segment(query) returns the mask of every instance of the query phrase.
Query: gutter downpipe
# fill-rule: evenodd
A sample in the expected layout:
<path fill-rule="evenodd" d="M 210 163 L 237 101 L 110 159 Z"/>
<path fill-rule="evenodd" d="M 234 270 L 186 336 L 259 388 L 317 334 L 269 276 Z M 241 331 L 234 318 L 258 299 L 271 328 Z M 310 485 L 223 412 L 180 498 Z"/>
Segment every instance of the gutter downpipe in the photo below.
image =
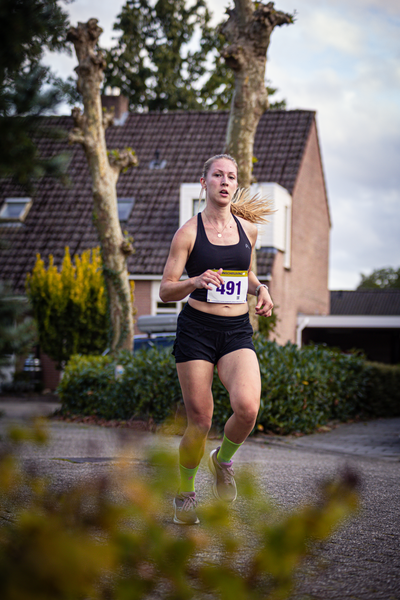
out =
<path fill-rule="evenodd" d="M 296 331 L 296 343 L 299 348 L 303 347 L 302 346 L 302 333 L 305 328 L 308 324 L 310 320 L 309 317 L 305 317 L 298 323 Z"/>

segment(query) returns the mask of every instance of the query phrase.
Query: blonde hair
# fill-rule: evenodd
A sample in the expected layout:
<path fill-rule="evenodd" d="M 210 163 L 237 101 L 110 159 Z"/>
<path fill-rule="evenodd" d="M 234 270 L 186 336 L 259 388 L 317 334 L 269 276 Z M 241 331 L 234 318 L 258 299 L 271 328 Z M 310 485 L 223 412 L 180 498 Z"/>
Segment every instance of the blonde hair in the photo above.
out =
<path fill-rule="evenodd" d="M 228 154 L 226 154 L 222 153 L 214 156 L 208 159 L 207 160 L 204 164 L 202 173 L 201 177 L 205 179 L 214 161 L 220 159 L 225 159 L 229 160 L 234 164 L 236 168 L 236 173 L 238 170 L 238 166 L 236 161 L 233 157 Z"/>
<path fill-rule="evenodd" d="M 232 199 L 231 206 L 231 211 L 235 216 L 240 217 L 250 222 L 262 224 L 268 222 L 268 216 L 275 211 L 273 208 L 273 200 L 258 193 L 252 196 L 249 188 L 238 188 Z"/>
<path fill-rule="evenodd" d="M 273 201 L 269 198 L 262 196 L 258 193 L 252 196 L 249 188 L 238 188 L 233 196 L 231 206 L 231 211 L 235 216 L 240 217 L 250 222 L 262 224 L 268 222 L 267 216 L 274 212 L 273 205 Z M 204 163 L 202 177 L 205 179 L 214 161 L 218 159 L 226 159 L 231 161 L 236 167 L 236 173 L 238 169 L 237 161 L 231 156 L 227 154 L 219 154 L 210 158 Z M 203 190 L 203 187 L 200 193 L 199 202 L 201 202 Z"/>

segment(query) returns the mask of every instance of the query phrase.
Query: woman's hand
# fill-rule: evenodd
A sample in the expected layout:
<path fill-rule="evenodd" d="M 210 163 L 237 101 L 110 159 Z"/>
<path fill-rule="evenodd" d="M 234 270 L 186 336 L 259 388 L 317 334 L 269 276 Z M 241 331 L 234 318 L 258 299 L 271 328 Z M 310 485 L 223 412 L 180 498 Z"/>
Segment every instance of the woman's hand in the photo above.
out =
<path fill-rule="evenodd" d="M 255 308 L 255 311 L 258 316 L 267 317 L 271 317 L 273 307 L 273 303 L 268 291 L 265 287 L 261 287 L 259 291 L 258 300 L 257 304 Z"/>
<path fill-rule="evenodd" d="M 221 267 L 218 271 L 208 270 L 199 276 L 192 279 L 192 281 L 196 288 L 200 289 L 204 288 L 210 290 L 213 288 L 209 284 L 215 285 L 218 289 L 224 282 L 224 281 L 221 275 L 223 271 Z"/>

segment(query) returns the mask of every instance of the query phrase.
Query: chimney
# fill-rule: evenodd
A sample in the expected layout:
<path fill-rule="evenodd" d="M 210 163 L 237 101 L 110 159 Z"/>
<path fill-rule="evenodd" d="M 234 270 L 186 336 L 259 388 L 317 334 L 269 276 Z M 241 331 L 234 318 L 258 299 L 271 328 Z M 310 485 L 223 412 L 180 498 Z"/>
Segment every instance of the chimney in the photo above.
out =
<path fill-rule="evenodd" d="M 128 98 L 122 95 L 102 95 L 101 98 L 102 106 L 107 109 L 114 107 L 115 111 L 115 124 L 118 125 L 118 124 L 123 125 L 122 119 L 126 116 L 128 112 L 129 104 Z"/>

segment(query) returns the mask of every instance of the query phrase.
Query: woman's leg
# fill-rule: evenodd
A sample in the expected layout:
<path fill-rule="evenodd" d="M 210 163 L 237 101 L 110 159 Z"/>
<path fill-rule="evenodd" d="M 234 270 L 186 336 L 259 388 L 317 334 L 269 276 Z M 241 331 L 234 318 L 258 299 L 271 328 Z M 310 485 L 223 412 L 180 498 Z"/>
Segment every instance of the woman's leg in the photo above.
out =
<path fill-rule="evenodd" d="M 228 502 L 232 502 L 237 498 L 237 493 L 231 459 L 240 446 L 245 440 L 253 428 L 257 417 L 260 401 L 261 382 L 257 357 L 253 350 L 247 348 L 234 351 L 222 357 L 217 364 L 220 378 L 229 393 L 233 414 L 228 420 L 224 429 L 224 437 L 220 448 L 212 451 L 209 460 L 209 467 L 214 477 L 213 488 L 214 495 L 219 499 Z"/>
<path fill-rule="evenodd" d="M 230 353 L 222 357 L 218 363 L 218 369 L 219 377 L 229 393 L 233 414 L 228 420 L 225 426 L 224 431 L 226 437 L 235 444 L 239 444 L 243 443 L 252 430 L 255 424 L 260 404 L 261 384 L 260 374 L 257 356 L 253 350 L 245 348 Z"/>
<path fill-rule="evenodd" d="M 211 426 L 213 409 L 212 385 L 214 365 L 209 362 L 201 360 L 195 360 L 176 364 L 177 370 L 187 415 L 187 428 L 182 438 L 180 445 L 180 464 L 187 469 L 195 469 L 199 464 L 203 455 L 208 432 Z"/>

